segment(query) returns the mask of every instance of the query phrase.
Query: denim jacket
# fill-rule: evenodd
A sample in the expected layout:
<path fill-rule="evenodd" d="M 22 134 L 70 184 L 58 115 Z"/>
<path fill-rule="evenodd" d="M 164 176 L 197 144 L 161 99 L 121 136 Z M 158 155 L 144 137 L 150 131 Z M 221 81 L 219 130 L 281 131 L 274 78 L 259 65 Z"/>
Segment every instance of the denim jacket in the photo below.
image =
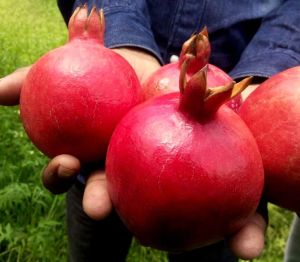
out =
<path fill-rule="evenodd" d="M 106 25 L 105 42 L 107 47 L 116 47 L 127 46 L 143 48 L 153 54 L 162 64 L 168 62 L 171 55 L 178 54 L 184 41 L 188 39 L 190 35 L 201 30 L 205 26 L 207 26 L 212 48 L 210 63 L 215 64 L 227 72 L 234 78 L 238 78 L 250 75 L 262 77 L 268 77 L 282 70 L 300 64 L 300 0 L 183 0 L 74 0 L 58 0 L 59 7 L 67 23 L 73 9 L 87 1 L 90 8 L 94 3 L 99 8 L 103 8 L 106 16 Z"/>

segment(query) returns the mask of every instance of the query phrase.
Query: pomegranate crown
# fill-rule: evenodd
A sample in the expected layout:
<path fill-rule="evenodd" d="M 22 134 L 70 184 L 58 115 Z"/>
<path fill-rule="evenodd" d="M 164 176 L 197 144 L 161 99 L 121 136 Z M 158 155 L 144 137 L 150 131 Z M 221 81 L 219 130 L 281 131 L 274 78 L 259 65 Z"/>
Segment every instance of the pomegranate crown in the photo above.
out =
<path fill-rule="evenodd" d="M 208 64 L 211 52 L 210 41 L 209 43 L 208 32 L 207 27 L 204 27 L 202 31 L 197 34 L 192 35 L 183 45 L 182 48 L 180 55 L 179 63 L 180 67 L 184 62 L 188 56 L 195 59 L 191 60 L 188 69 L 188 73 L 193 74 L 195 73 Z"/>
<path fill-rule="evenodd" d="M 248 77 L 237 83 L 233 81 L 224 86 L 212 87 L 207 87 L 207 77 L 208 65 L 205 66 L 197 72 L 187 81 L 187 74 L 188 68 L 190 64 L 195 58 L 188 55 L 181 66 L 179 82 L 180 91 L 181 95 L 180 100 L 180 107 L 183 111 L 187 112 L 197 118 L 204 118 L 213 115 L 219 108 L 223 104 L 229 100 L 240 94 L 252 81 L 252 77 Z"/>
<path fill-rule="evenodd" d="M 94 40 L 103 45 L 104 41 L 105 21 L 103 9 L 102 8 L 99 12 L 95 6 L 92 9 L 90 13 L 88 13 L 88 7 L 85 3 L 85 5 L 77 7 L 73 13 L 70 19 L 68 24 L 69 34 L 69 41 L 75 39 Z"/>

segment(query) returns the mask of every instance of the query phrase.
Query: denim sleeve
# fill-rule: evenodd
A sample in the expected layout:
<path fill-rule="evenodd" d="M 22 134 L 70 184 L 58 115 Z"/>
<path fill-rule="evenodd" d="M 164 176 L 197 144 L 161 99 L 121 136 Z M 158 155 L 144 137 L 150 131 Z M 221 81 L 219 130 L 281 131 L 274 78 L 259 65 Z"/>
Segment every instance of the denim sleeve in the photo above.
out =
<path fill-rule="evenodd" d="M 76 0 L 73 5 L 73 10 L 78 6 L 88 3 L 90 9 L 95 4 L 99 9 L 102 8 L 104 9 L 106 25 L 105 38 L 105 45 L 110 48 L 121 47 L 134 47 L 143 49 L 149 52 L 157 58 L 162 64 L 162 60 L 159 49 L 155 41 L 151 28 L 150 17 L 148 11 L 147 5 L 145 0 Z M 69 18 L 70 14 L 70 3 L 69 8 L 65 5 L 72 0 L 67 1 L 65 0 L 58 0 L 58 4 L 66 22 Z"/>
<path fill-rule="evenodd" d="M 230 74 L 234 79 L 251 75 L 261 77 L 269 77 L 274 74 L 290 67 L 296 66 L 300 64 L 300 4 L 299 0 L 286 0 L 279 7 L 269 13 L 262 21 L 262 23 L 259 29 L 243 53 L 239 61 L 230 73 Z"/>

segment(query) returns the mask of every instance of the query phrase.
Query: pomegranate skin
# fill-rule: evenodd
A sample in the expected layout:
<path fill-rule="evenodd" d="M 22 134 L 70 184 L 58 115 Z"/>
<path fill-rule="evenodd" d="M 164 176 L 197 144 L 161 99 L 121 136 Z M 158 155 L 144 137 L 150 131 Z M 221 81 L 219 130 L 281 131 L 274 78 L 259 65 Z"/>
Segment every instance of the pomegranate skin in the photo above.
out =
<path fill-rule="evenodd" d="M 150 100 L 136 107 L 127 114 L 118 125 L 111 139 L 106 160 L 106 169 L 109 193 L 117 211 L 124 222 L 142 244 L 159 249 L 171 251 L 188 250 L 203 246 L 218 241 L 240 229 L 250 215 L 254 213 L 258 204 L 261 194 L 263 185 L 263 169 L 259 151 L 252 135 L 240 117 L 226 106 L 222 106 L 212 118 L 205 121 L 200 122 L 178 110 L 179 98 L 178 93 L 173 93 Z"/>
<path fill-rule="evenodd" d="M 180 73 L 180 66 L 178 62 L 173 62 L 162 67 L 152 74 L 145 82 L 142 86 L 142 90 L 145 101 L 153 97 L 170 93 L 174 92 L 178 92 L 179 86 L 178 80 Z M 221 86 L 232 82 L 232 78 L 219 68 L 211 64 L 208 64 L 207 83 L 208 87 Z M 237 96 L 226 103 L 230 108 L 237 112 L 242 103 L 242 96 Z M 187 80 L 189 80 L 192 74 L 187 74 Z"/>
<path fill-rule="evenodd" d="M 49 52 L 39 59 L 32 67 L 26 79 L 22 88 L 20 103 L 21 118 L 25 129 L 32 142 L 45 154 L 50 157 L 62 154 L 69 154 L 73 155 L 83 162 L 92 162 L 104 159 L 110 137 L 117 123 L 131 108 L 139 103 L 142 99 L 139 81 L 132 67 L 119 55 L 103 46 L 100 29 L 98 13 L 93 9 L 88 20 L 87 13 L 87 7 L 83 7 L 78 11 L 76 16 L 71 19 L 69 27 L 70 41 L 65 45 Z M 87 30 L 83 25 L 88 21 Z"/>
<path fill-rule="evenodd" d="M 266 180 L 265 189 L 265 193 L 269 201 L 284 208 L 300 213 L 300 146 L 299 148 L 300 135 L 300 66 L 298 66 L 279 73 L 273 76 L 260 85 L 246 100 L 240 109 L 239 113 L 246 123 L 252 132 L 256 140 L 262 156 Z"/>
<path fill-rule="evenodd" d="M 152 74 L 146 81 L 142 86 L 145 100 L 147 100 L 153 97 L 173 92 L 178 92 L 179 88 L 179 83 L 178 81 L 180 73 L 180 66 L 177 62 L 173 62 L 162 67 Z M 213 65 L 209 64 L 208 68 L 207 79 L 207 84 L 209 87 L 225 85 L 231 82 L 232 78 L 223 71 L 217 67 Z M 187 80 L 189 80 L 192 74 L 187 74 Z"/>

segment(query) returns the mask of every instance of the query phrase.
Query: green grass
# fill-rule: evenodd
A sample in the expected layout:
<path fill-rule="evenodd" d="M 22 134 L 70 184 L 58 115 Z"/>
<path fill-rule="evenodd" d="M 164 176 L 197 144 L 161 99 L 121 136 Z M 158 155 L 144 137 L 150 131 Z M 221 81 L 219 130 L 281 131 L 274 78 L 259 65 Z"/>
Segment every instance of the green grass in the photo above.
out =
<path fill-rule="evenodd" d="M 46 158 L 36 151 L 27 138 L 19 121 L 18 107 L 7 108 L 1 107 L 0 112 L 0 261 L 50 261 L 66 261 L 67 253 L 67 239 L 65 231 L 65 215 L 64 196 L 53 196 L 44 189 L 40 182 L 40 172 L 46 162 Z M 40 56 L 48 50 L 63 43 L 66 38 L 66 30 L 54 1 L 19 1 L 0 1 L 0 76 L 4 76 L 18 68 L 32 63 Z"/>
<path fill-rule="evenodd" d="M 18 107 L 0 107 L 0 262 L 7 261 L 35 262 L 39 261 L 44 262 L 67 261 L 67 245 L 64 196 L 53 196 L 42 187 L 40 180 L 40 173 L 47 160 L 44 156 L 35 149 L 26 137 L 19 119 Z M 65 42 L 67 37 L 65 25 L 53 0 L 16 0 L 12 1 L 0 1 L 0 78 L 18 68 L 32 63 L 47 51 Z M 282 261 L 284 248 L 292 215 L 292 213 L 270 205 L 270 224 L 267 234 L 266 248 L 262 257 L 253 261 L 266 262 L 273 262 Z M 140 246 L 134 241 L 128 257 L 128 262 L 167 261 L 164 253 Z"/>

